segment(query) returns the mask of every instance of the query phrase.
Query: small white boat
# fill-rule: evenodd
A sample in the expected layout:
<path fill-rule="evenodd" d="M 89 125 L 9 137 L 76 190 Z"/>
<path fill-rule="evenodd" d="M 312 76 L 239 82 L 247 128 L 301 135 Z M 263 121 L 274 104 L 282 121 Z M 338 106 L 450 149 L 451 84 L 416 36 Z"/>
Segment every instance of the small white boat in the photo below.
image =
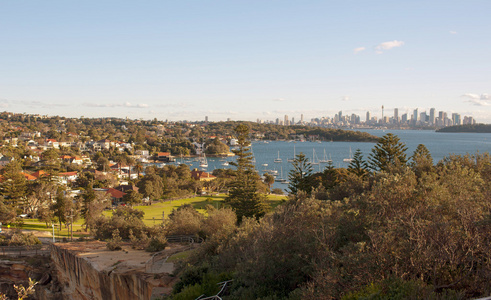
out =
<path fill-rule="evenodd" d="M 316 155 L 315 150 L 316 149 L 313 149 L 313 153 L 311 165 L 318 165 L 319 163 L 319 161 Z"/>
<path fill-rule="evenodd" d="M 275 160 L 274 158 L 274 163 L 281 163 L 282 161 L 282 160 L 279 155 L 279 150 L 278 152 L 278 156 Z"/>
<path fill-rule="evenodd" d="M 320 163 L 327 163 L 332 162 L 332 159 L 329 157 L 328 159 L 325 148 L 324 150 L 324 155 L 322 160 L 319 160 Z"/>
<path fill-rule="evenodd" d="M 295 158 L 296 154 L 296 151 L 295 146 L 294 144 L 294 154 L 293 158 L 289 158 L 288 157 L 287 162 L 293 162 Z"/>
<path fill-rule="evenodd" d="M 208 167 L 207 158 L 206 160 L 206 156 L 203 152 L 203 157 L 201 159 L 199 166 L 202 168 L 206 168 Z"/>
<path fill-rule="evenodd" d="M 224 162 L 220 165 L 225 166 L 229 166 L 229 163 L 228 162 Z"/>
<path fill-rule="evenodd" d="M 349 158 L 347 158 L 343 159 L 343 162 L 349 162 L 353 161 L 352 155 L 352 151 L 350 146 L 350 151 Z"/>

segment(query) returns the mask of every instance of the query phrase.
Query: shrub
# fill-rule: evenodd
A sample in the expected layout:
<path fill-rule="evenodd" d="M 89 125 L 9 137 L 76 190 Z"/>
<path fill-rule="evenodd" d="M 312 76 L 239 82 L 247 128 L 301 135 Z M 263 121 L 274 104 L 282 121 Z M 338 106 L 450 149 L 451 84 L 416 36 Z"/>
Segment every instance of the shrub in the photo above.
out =
<path fill-rule="evenodd" d="M 110 251 L 122 250 L 121 244 L 122 242 L 122 240 L 119 234 L 119 230 L 117 229 L 115 229 L 112 234 L 112 239 L 107 242 L 106 246 Z"/>
<path fill-rule="evenodd" d="M 41 244 L 41 243 L 37 237 L 32 233 L 23 234 L 20 230 L 14 230 L 13 232 L 6 235 L 1 239 L 0 240 L 0 244 L 2 245 L 17 246 L 30 246 L 34 245 Z"/>
<path fill-rule="evenodd" d="M 147 248 L 145 250 L 148 252 L 156 252 L 164 250 L 168 243 L 166 238 L 164 237 L 166 236 L 156 236 L 151 238 Z"/>

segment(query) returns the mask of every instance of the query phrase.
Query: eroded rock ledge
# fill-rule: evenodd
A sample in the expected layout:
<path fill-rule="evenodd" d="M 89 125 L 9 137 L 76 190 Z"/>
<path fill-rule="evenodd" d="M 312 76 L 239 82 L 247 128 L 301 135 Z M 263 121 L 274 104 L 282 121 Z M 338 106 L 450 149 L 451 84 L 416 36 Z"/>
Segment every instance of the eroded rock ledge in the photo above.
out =
<path fill-rule="evenodd" d="M 180 251 L 179 247 L 169 248 L 153 260 L 152 254 L 147 252 L 134 250 L 125 246 L 123 251 L 108 251 L 104 242 L 92 242 L 79 242 L 51 245 L 51 258 L 56 270 L 56 275 L 62 286 L 63 299 L 85 300 L 92 299 L 116 299 L 120 300 L 151 299 L 153 294 L 169 293 L 174 279 L 170 274 L 155 272 L 150 263 L 158 264 L 160 260 L 171 254 Z"/>

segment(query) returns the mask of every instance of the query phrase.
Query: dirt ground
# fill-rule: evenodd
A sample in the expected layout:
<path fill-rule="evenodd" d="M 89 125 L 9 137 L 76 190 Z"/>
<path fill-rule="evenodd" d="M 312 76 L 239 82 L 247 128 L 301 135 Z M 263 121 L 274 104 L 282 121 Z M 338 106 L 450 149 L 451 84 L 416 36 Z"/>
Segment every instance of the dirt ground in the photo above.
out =
<path fill-rule="evenodd" d="M 93 266 L 99 271 L 103 271 L 117 266 L 118 271 L 133 270 L 138 270 L 144 272 L 154 273 L 149 271 L 152 265 L 164 260 L 171 255 L 188 249 L 189 247 L 185 245 L 176 244 L 172 244 L 165 249 L 165 250 L 158 253 L 152 253 L 141 250 L 133 250 L 129 244 L 123 244 L 123 250 L 115 251 L 109 251 L 106 247 L 106 243 L 99 241 L 90 241 L 86 242 L 58 243 L 56 245 L 62 248 L 77 252 L 77 255 L 90 261 Z"/>

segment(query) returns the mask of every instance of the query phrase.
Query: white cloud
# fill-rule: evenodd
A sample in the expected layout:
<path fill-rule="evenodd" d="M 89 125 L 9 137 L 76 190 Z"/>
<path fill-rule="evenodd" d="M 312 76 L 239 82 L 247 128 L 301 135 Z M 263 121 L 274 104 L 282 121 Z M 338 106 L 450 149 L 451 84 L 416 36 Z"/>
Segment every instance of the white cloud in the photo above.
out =
<path fill-rule="evenodd" d="M 61 107 L 65 107 L 70 106 L 70 104 L 54 103 L 47 103 L 39 101 L 20 101 L 16 103 L 18 103 L 24 105 L 28 107 L 35 108 L 46 108 Z"/>
<path fill-rule="evenodd" d="M 114 104 L 108 104 L 90 103 L 84 103 L 83 105 L 91 107 L 102 107 L 111 108 L 120 107 L 139 108 L 147 108 L 150 106 L 147 104 L 132 104 L 129 102 L 125 102 L 121 104 L 112 103 Z"/>
<path fill-rule="evenodd" d="M 404 42 L 402 41 L 393 40 L 395 41 L 390 41 L 381 43 L 375 47 L 376 53 L 378 54 L 382 54 L 384 50 L 389 50 L 393 48 L 400 47 L 404 45 Z"/>
<path fill-rule="evenodd" d="M 449 33 L 454 35 L 458 33 L 455 31 L 449 31 Z"/>
<path fill-rule="evenodd" d="M 282 102 L 280 101 L 285 101 L 285 99 L 283 98 L 275 98 L 277 99 L 273 99 L 273 101 Z"/>
<path fill-rule="evenodd" d="M 485 93 L 483 94 L 479 94 L 467 93 L 461 96 L 462 97 L 468 99 L 463 101 L 465 102 L 468 102 L 476 106 L 487 106 L 491 105 L 491 96 Z"/>
<path fill-rule="evenodd" d="M 365 50 L 367 48 L 363 47 L 360 47 L 356 48 L 353 50 L 354 54 L 356 54 Z"/>

